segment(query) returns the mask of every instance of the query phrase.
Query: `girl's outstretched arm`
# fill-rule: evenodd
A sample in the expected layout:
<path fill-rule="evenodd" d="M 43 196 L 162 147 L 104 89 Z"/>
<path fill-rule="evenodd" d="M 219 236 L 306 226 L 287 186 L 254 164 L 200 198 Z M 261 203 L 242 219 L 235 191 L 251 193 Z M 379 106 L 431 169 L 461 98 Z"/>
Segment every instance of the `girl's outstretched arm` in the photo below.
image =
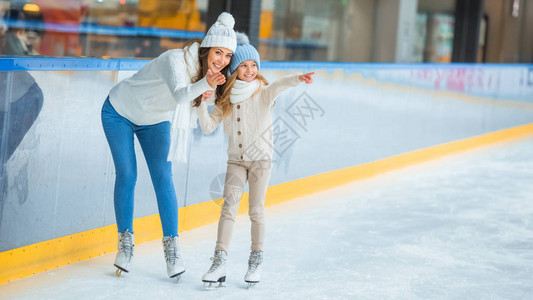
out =
<path fill-rule="evenodd" d="M 208 112 L 206 100 L 213 96 L 213 90 L 208 90 L 202 94 L 202 101 L 197 110 L 198 117 L 200 126 L 204 134 L 208 134 L 214 131 L 219 125 L 223 118 L 222 111 L 216 104 L 210 115 Z"/>
<path fill-rule="evenodd" d="M 271 105 L 274 100 L 280 93 L 289 88 L 297 86 L 300 82 L 304 82 L 308 84 L 313 83 L 312 76 L 315 72 L 311 72 L 311 73 L 291 75 L 287 75 L 279 78 L 271 84 L 265 87 L 263 92 L 264 97 L 263 98 L 267 105 Z"/>
<path fill-rule="evenodd" d="M 261 92 L 261 99 L 264 105 L 270 106 L 276 97 L 282 92 L 292 87 L 296 87 L 300 83 L 299 78 L 300 74 L 293 74 L 291 75 L 286 75 L 279 78 L 277 80 L 266 86 L 265 86 Z"/>

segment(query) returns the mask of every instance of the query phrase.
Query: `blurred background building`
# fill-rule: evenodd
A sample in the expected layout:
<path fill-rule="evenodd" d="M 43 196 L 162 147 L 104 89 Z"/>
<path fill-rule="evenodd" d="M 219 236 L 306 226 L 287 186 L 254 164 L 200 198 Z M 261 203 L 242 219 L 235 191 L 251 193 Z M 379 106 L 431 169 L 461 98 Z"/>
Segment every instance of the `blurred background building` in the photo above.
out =
<path fill-rule="evenodd" d="M 0 54 L 7 56 L 25 56 L 29 55 L 60 56 L 133 57 L 152 58 L 169 49 L 181 47 L 187 39 L 203 36 L 206 29 L 222 11 L 229 11 L 235 16 L 237 29 L 248 33 L 252 42 L 257 46 L 263 59 L 273 61 L 388 62 L 412 63 L 427 62 L 533 63 L 533 0 L 153 0 L 2 0 L 0 4 Z"/>

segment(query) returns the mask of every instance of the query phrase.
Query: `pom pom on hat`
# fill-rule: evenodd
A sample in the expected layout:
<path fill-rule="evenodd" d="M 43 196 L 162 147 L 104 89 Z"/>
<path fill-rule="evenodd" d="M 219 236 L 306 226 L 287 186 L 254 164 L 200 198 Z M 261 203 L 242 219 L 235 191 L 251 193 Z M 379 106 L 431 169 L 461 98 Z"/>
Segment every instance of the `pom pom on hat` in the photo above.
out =
<path fill-rule="evenodd" d="M 236 41 L 236 36 L 233 28 L 235 24 L 235 21 L 232 15 L 226 12 L 222 12 L 219 16 L 216 21 L 209 29 L 206 35 L 203 39 L 200 47 L 223 47 L 235 52 L 237 44 Z"/>
<path fill-rule="evenodd" d="M 235 24 L 235 21 L 232 15 L 226 12 L 224 12 L 220 14 L 216 22 L 218 22 L 227 27 L 231 29 L 233 29 Z"/>
<path fill-rule="evenodd" d="M 258 51 L 249 43 L 249 39 L 247 35 L 241 32 L 237 32 L 237 48 L 234 53 L 230 65 L 230 73 L 234 73 L 234 72 L 241 63 L 247 60 L 254 60 L 256 63 L 259 71 L 260 65 L 260 57 Z"/>
<path fill-rule="evenodd" d="M 250 43 L 249 40 L 248 36 L 245 34 L 240 32 L 236 32 L 236 37 L 237 45 L 248 44 Z"/>

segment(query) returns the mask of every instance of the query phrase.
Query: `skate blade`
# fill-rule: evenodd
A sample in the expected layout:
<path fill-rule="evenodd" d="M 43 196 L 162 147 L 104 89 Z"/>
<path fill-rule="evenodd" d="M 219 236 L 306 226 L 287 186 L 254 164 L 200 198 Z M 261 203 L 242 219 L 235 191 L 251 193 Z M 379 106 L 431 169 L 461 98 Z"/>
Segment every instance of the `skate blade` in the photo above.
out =
<path fill-rule="evenodd" d="M 247 285 L 248 284 L 247 288 L 250 289 L 254 288 L 259 282 L 259 281 L 254 282 L 246 281 Z"/>
<path fill-rule="evenodd" d="M 225 288 L 226 286 L 223 285 L 221 281 L 218 285 L 212 285 L 217 282 L 204 282 L 204 288 L 207 290 L 216 290 L 221 288 Z"/>
<path fill-rule="evenodd" d="M 182 276 L 180 275 L 176 275 L 170 278 L 177 280 L 175 281 L 177 285 L 178 284 L 181 282 L 182 279 Z"/>
<path fill-rule="evenodd" d="M 128 273 L 129 271 L 125 269 L 118 266 L 119 265 L 114 264 L 114 265 L 117 269 L 115 273 L 117 277 L 121 277 L 122 273 L 123 272 Z"/>
<path fill-rule="evenodd" d="M 222 284 L 225 282 L 226 277 L 224 276 L 220 278 L 216 282 L 214 281 L 203 281 L 204 285 L 204 288 L 207 290 L 214 290 L 219 288 L 223 288 L 227 287 Z M 213 286 L 214 283 L 215 285 L 218 281 L 218 284 L 217 286 Z"/>
<path fill-rule="evenodd" d="M 186 273 L 185 272 L 185 270 L 181 272 L 173 275 L 169 277 L 172 279 L 176 279 L 176 283 L 180 283 L 182 278 L 182 274 Z"/>

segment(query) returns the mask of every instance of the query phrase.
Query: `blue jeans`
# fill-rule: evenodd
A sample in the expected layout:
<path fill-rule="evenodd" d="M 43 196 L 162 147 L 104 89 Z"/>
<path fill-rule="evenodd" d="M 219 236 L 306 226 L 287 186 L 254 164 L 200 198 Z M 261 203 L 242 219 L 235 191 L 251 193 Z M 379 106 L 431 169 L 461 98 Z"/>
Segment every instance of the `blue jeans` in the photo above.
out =
<path fill-rule="evenodd" d="M 114 203 L 118 232 L 133 231 L 134 199 L 134 192 L 137 176 L 136 158 L 134 148 L 134 133 L 137 137 L 146 160 L 155 191 L 164 236 L 178 236 L 178 206 L 172 176 L 172 169 L 171 162 L 167 161 L 170 143 L 170 122 L 162 122 L 154 125 L 138 126 L 120 115 L 112 106 L 108 97 L 104 103 L 101 114 L 103 127 L 112 155 L 116 171 L 114 195 Z"/>

